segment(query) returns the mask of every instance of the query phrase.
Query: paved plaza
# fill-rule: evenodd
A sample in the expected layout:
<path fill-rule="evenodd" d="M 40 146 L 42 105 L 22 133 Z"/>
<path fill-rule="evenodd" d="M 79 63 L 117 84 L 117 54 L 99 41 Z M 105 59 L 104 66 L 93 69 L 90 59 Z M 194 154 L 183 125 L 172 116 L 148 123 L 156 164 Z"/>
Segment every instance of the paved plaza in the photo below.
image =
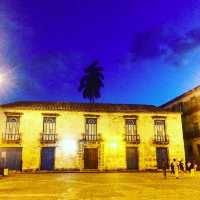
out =
<path fill-rule="evenodd" d="M 0 180 L 0 200 L 32 200 L 30 199 L 38 200 L 42 199 L 47 200 L 105 200 L 135 200 L 133 199 L 145 200 L 149 199 L 156 200 L 162 200 L 177 199 L 186 200 L 190 199 L 198 200 L 200 197 L 200 173 L 196 173 L 195 177 L 190 177 L 189 174 L 184 174 L 178 179 L 169 174 L 166 180 L 162 177 L 162 173 L 151 173 L 146 173 L 56 173 L 34 174 L 14 174 L 7 177 L 2 177 Z"/>

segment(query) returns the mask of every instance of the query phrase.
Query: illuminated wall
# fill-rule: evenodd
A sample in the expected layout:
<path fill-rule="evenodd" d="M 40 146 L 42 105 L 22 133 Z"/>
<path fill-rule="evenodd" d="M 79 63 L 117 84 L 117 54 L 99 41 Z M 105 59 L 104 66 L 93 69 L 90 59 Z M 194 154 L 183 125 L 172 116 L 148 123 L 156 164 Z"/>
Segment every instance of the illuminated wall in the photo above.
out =
<path fill-rule="evenodd" d="M 5 109 L 6 108 L 0 110 L 0 132 L 3 133 L 5 129 L 6 119 L 4 112 L 18 112 L 23 113 L 20 118 L 20 131 L 22 135 L 22 144 L 5 144 L 1 142 L 0 147 L 23 147 L 22 157 L 23 161 L 23 170 L 30 169 L 40 169 L 40 152 L 42 147 L 47 146 L 56 146 L 55 161 L 55 169 L 83 169 L 83 153 L 79 141 L 81 138 L 81 134 L 85 132 L 85 116 L 83 116 L 89 112 L 67 111 L 32 110 L 27 110 Z M 141 142 L 138 144 L 130 145 L 138 148 L 139 158 L 139 170 L 152 169 L 156 169 L 157 162 L 156 161 L 156 146 L 152 141 L 154 133 L 154 119 L 151 117 L 157 115 L 166 117 L 166 130 L 169 137 L 169 144 L 163 146 L 168 148 L 169 157 L 170 161 L 174 158 L 180 158 L 184 160 L 185 159 L 181 120 L 181 115 L 178 113 L 156 113 L 158 114 L 152 113 L 139 112 L 137 113 L 128 113 L 131 115 L 137 115 L 137 131 L 140 136 Z M 99 170 L 124 170 L 127 168 L 126 157 L 126 147 L 131 146 L 125 142 L 125 123 L 123 116 L 128 114 L 126 113 L 111 113 L 101 112 L 95 113 L 91 112 L 88 114 L 98 115 L 97 124 L 97 132 L 101 134 L 103 140 L 98 147 L 100 149 L 99 154 Z M 58 114 L 56 121 L 56 128 L 58 136 L 58 142 L 55 144 L 40 144 L 40 134 L 42 131 L 43 121 L 43 117 L 42 113 L 54 113 Z"/>

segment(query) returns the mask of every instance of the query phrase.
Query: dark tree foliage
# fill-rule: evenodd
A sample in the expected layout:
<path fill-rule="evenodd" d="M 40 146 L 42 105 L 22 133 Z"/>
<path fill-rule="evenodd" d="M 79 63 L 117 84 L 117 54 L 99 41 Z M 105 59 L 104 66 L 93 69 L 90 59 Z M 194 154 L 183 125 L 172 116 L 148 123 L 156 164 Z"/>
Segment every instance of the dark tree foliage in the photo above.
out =
<path fill-rule="evenodd" d="M 98 61 L 93 61 L 89 66 L 84 69 L 84 73 L 85 73 L 82 77 L 80 81 L 80 84 L 78 90 L 80 92 L 82 92 L 83 98 L 85 98 L 89 99 L 90 103 L 94 103 L 95 99 L 101 97 L 100 88 L 104 86 L 103 82 L 104 78 L 103 73 L 103 68 L 100 66 Z"/>

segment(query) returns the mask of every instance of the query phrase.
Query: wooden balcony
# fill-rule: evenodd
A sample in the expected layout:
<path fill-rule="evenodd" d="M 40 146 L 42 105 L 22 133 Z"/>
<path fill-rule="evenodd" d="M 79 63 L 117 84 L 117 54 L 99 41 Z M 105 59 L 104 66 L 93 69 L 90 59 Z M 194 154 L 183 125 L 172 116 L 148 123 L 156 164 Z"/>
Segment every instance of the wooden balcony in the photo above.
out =
<path fill-rule="evenodd" d="M 57 142 L 57 134 L 53 134 L 41 133 L 41 135 L 40 139 L 41 143 L 44 143 L 42 144 L 47 143 L 52 143 L 50 144 L 55 143 Z"/>
<path fill-rule="evenodd" d="M 83 132 L 82 137 L 80 141 L 82 142 L 89 143 L 100 143 L 98 142 L 102 141 L 101 135 L 99 134 L 88 134 L 84 133 Z"/>
<path fill-rule="evenodd" d="M 130 144 L 139 144 L 140 142 L 140 136 L 137 134 L 134 135 L 128 134 L 125 136 L 125 141 Z"/>
<path fill-rule="evenodd" d="M 2 139 L 4 144 L 5 143 L 20 143 L 21 141 L 21 134 L 19 133 L 14 133 L 16 134 L 10 133 L 4 133 Z"/>
<path fill-rule="evenodd" d="M 153 142 L 154 144 L 165 145 L 169 144 L 169 139 L 167 135 L 156 135 L 158 134 L 154 135 Z"/>

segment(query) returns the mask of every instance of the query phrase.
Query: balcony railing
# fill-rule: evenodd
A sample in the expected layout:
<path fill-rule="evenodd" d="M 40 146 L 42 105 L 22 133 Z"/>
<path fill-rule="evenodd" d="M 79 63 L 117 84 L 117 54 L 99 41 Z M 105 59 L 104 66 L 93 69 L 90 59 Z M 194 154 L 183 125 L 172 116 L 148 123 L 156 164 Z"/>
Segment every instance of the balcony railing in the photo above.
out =
<path fill-rule="evenodd" d="M 4 143 L 20 143 L 21 141 L 21 134 L 19 133 L 14 134 L 12 133 L 4 133 L 2 138 Z"/>
<path fill-rule="evenodd" d="M 41 143 L 56 143 L 57 139 L 57 134 L 51 134 L 45 133 L 41 133 L 41 138 L 40 139 Z"/>
<path fill-rule="evenodd" d="M 138 144 L 140 143 L 140 136 L 137 134 L 133 135 L 127 134 L 125 137 L 125 139 L 127 143 Z"/>
<path fill-rule="evenodd" d="M 102 139 L 100 134 L 87 134 L 83 133 L 82 136 L 81 141 L 86 142 L 93 143 L 100 142 Z"/>
<path fill-rule="evenodd" d="M 169 139 L 167 135 L 159 135 L 155 134 L 153 139 L 153 143 L 156 144 L 166 145 L 169 144 Z"/>

